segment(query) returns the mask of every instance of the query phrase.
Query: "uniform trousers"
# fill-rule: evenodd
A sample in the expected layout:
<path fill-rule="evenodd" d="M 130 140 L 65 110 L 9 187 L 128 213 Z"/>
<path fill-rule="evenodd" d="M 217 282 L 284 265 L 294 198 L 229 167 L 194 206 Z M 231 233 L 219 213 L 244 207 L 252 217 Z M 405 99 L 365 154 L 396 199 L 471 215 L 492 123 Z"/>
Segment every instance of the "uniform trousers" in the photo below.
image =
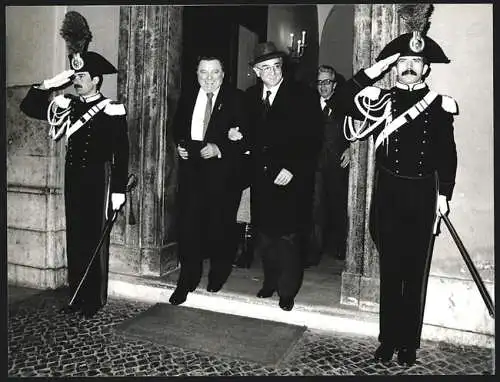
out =
<path fill-rule="evenodd" d="M 297 294 L 301 286 L 304 272 L 303 267 L 299 244 L 300 236 L 296 233 L 279 236 L 271 236 L 260 231 L 257 238 L 258 251 L 261 252 L 264 276 L 263 288 L 269 290 L 276 290 L 280 298 L 294 298 Z"/>
<path fill-rule="evenodd" d="M 375 176 L 375 184 L 371 209 L 370 230 L 379 254 L 380 264 L 380 313 L 379 320 L 380 326 L 379 341 L 395 348 L 406 347 L 416 349 L 420 347 L 420 340 L 427 282 L 432 253 L 429 249 L 432 236 L 432 229 L 436 214 L 436 175 L 432 174 L 422 178 L 406 178 L 397 176 L 385 169 L 378 167 Z"/>
<path fill-rule="evenodd" d="M 68 280 L 71 295 L 73 295 L 83 276 L 101 236 L 106 221 L 105 210 L 106 202 L 109 197 L 109 166 L 104 164 L 86 165 L 84 167 L 65 164 L 65 202 Z M 107 298 L 109 258 L 109 235 L 94 260 L 87 276 L 74 302 L 77 306 L 101 307 L 106 304 Z"/>

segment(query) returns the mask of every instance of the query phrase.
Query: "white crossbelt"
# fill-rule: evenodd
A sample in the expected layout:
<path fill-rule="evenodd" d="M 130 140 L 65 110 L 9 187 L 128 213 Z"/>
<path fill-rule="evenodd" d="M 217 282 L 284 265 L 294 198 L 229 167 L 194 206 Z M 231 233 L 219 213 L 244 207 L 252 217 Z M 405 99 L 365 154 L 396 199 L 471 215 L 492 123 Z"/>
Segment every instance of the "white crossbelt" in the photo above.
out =
<path fill-rule="evenodd" d="M 81 117 L 71 126 L 67 129 L 66 134 L 66 139 L 69 139 L 70 136 L 84 125 L 95 115 L 105 107 L 111 100 L 109 99 L 105 99 L 100 102 L 92 107 Z"/>
<path fill-rule="evenodd" d="M 56 105 L 54 101 L 51 102 L 48 109 L 48 120 L 51 125 L 51 128 L 49 133 L 53 140 L 58 140 L 66 132 L 66 141 L 73 134 L 88 122 L 112 100 L 108 99 L 105 99 L 93 106 L 72 125 L 69 127 L 70 119 L 70 107 L 64 109 L 60 112 L 54 111 L 53 107 Z M 60 125 L 62 126 L 56 131 L 56 126 Z M 51 112 L 55 114 L 51 117 Z"/>
<path fill-rule="evenodd" d="M 375 142 L 375 150 L 381 145 L 384 140 L 388 138 L 391 134 L 404 124 L 409 122 L 417 118 L 434 100 L 439 94 L 433 91 L 429 91 L 421 100 L 400 115 L 386 126 L 378 136 Z"/>

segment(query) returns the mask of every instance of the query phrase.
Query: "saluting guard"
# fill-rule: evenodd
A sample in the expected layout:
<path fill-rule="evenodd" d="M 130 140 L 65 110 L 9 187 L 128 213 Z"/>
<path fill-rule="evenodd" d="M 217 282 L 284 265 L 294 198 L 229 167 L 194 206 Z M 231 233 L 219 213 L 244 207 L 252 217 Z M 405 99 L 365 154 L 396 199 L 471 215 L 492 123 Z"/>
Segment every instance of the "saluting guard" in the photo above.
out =
<path fill-rule="evenodd" d="M 119 210 L 124 203 L 128 171 L 129 146 L 127 130 L 126 112 L 123 104 L 111 101 L 100 93 L 103 75 L 117 72 L 116 68 L 100 54 L 87 50 L 92 34 L 84 17 L 77 12 L 71 11 L 66 14 L 60 33 L 66 42 L 69 53 L 70 69 L 31 87 L 21 104 L 21 110 L 30 117 L 48 121 L 50 125 L 49 136 L 56 141 L 63 140 L 66 144 L 64 195 L 66 220 L 66 248 L 69 290 L 73 295 L 84 273 L 102 232 L 104 225 L 112 210 Z M 109 236 L 96 258 L 73 304 L 66 308 L 71 311 L 79 310 L 87 317 L 93 316 L 107 301 L 108 266 L 109 260 Z M 77 95 L 67 94 L 54 95 L 55 91 L 65 88 L 72 84 Z"/>
<path fill-rule="evenodd" d="M 422 33 L 427 21 L 412 20 L 415 31 L 400 35 L 388 44 L 380 53 L 372 67 L 361 70 L 336 93 L 337 105 L 343 105 L 345 112 L 356 119 L 364 121 L 358 129 L 353 126 L 351 118 L 346 118 L 344 133 L 349 140 L 363 139 L 372 135 L 375 143 L 375 174 L 370 215 L 370 231 L 380 257 L 380 345 L 375 353 L 375 359 L 388 363 L 398 350 L 398 363 L 412 365 L 416 360 L 416 351 L 420 346 L 426 288 L 432 252 L 430 248 L 431 238 L 436 232 L 438 216 L 447 214 L 455 182 L 457 159 L 453 128 L 453 115 L 459 112 L 454 98 L 433 92 L 424 81 L 431 63 L 446 63 L 450 62 L 439 45 L 432 39 Z M 392 64 L 397 78 L 395 86 L 388 90 L 371 86 Z"/>

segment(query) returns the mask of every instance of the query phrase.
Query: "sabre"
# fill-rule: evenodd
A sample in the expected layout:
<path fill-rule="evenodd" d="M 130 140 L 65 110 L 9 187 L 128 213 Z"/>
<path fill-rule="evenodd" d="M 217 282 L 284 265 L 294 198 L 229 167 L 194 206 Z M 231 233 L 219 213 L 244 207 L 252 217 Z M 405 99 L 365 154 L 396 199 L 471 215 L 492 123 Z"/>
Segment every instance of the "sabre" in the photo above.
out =
<path fill-rule="evenodd" d="M 121 206 L 119 210 L 114 210 L 111 218 L 107 220 L 101 236 L 96 248 L 95 249 L 88 265 L 83 276 L 78 285 L 68 305 L 72 306 L 76 297 L 84 282 L 93 263 L 95 258 L 100 250 L 104 242 L 109 234 L 114 223 L 118 215 L 118 213 L 121 209 Z M 133 174 L 131 174 L 128 179 L 126 189 L 126 193 L 128 193 L 136 187 L 137 183 L 137 177 Z"/>
<path fill-rule="evenodd" d="M 495 317 L 495 310 L 494 305 L 490 296 L 481 278 L 468 253 L 461 240 L 448 217 L 445 215 L 441 215 L 463 258 L 470 272 L 488 310 L 490 316 L 494 319 Z"/>

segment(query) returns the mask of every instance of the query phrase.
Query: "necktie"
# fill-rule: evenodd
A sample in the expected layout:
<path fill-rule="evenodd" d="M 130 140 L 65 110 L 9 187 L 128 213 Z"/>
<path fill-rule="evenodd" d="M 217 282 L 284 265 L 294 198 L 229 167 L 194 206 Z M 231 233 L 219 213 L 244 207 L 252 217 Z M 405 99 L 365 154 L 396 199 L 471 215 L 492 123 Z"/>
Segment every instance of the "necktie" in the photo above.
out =
<path fill-rule="evenodd" d="M 323 109 L 323 115 L 327 117 L 328 116 L 330 111 L 330 107 L 329 106 L 325 104 L 325 105 Z"/>
<path fill-rule="evenodd" d="M 213 93 L 209 92 L 211 93 L 207 93 L 207 100 L 204 118 L 203 121 L 203 137 L 205 137 L 205 134 L 209 123 L 212 110 L 212 101 Z"/>
<path fill-rule="evenodd" d="M 269 111 L 271 107 L 270 100 L 270 96 L 272 92 L 269 90 L 267 91 L 266 92 L 266 97 L 264 101 L 264 105 L 266 113 L 269 112 Z"/>

